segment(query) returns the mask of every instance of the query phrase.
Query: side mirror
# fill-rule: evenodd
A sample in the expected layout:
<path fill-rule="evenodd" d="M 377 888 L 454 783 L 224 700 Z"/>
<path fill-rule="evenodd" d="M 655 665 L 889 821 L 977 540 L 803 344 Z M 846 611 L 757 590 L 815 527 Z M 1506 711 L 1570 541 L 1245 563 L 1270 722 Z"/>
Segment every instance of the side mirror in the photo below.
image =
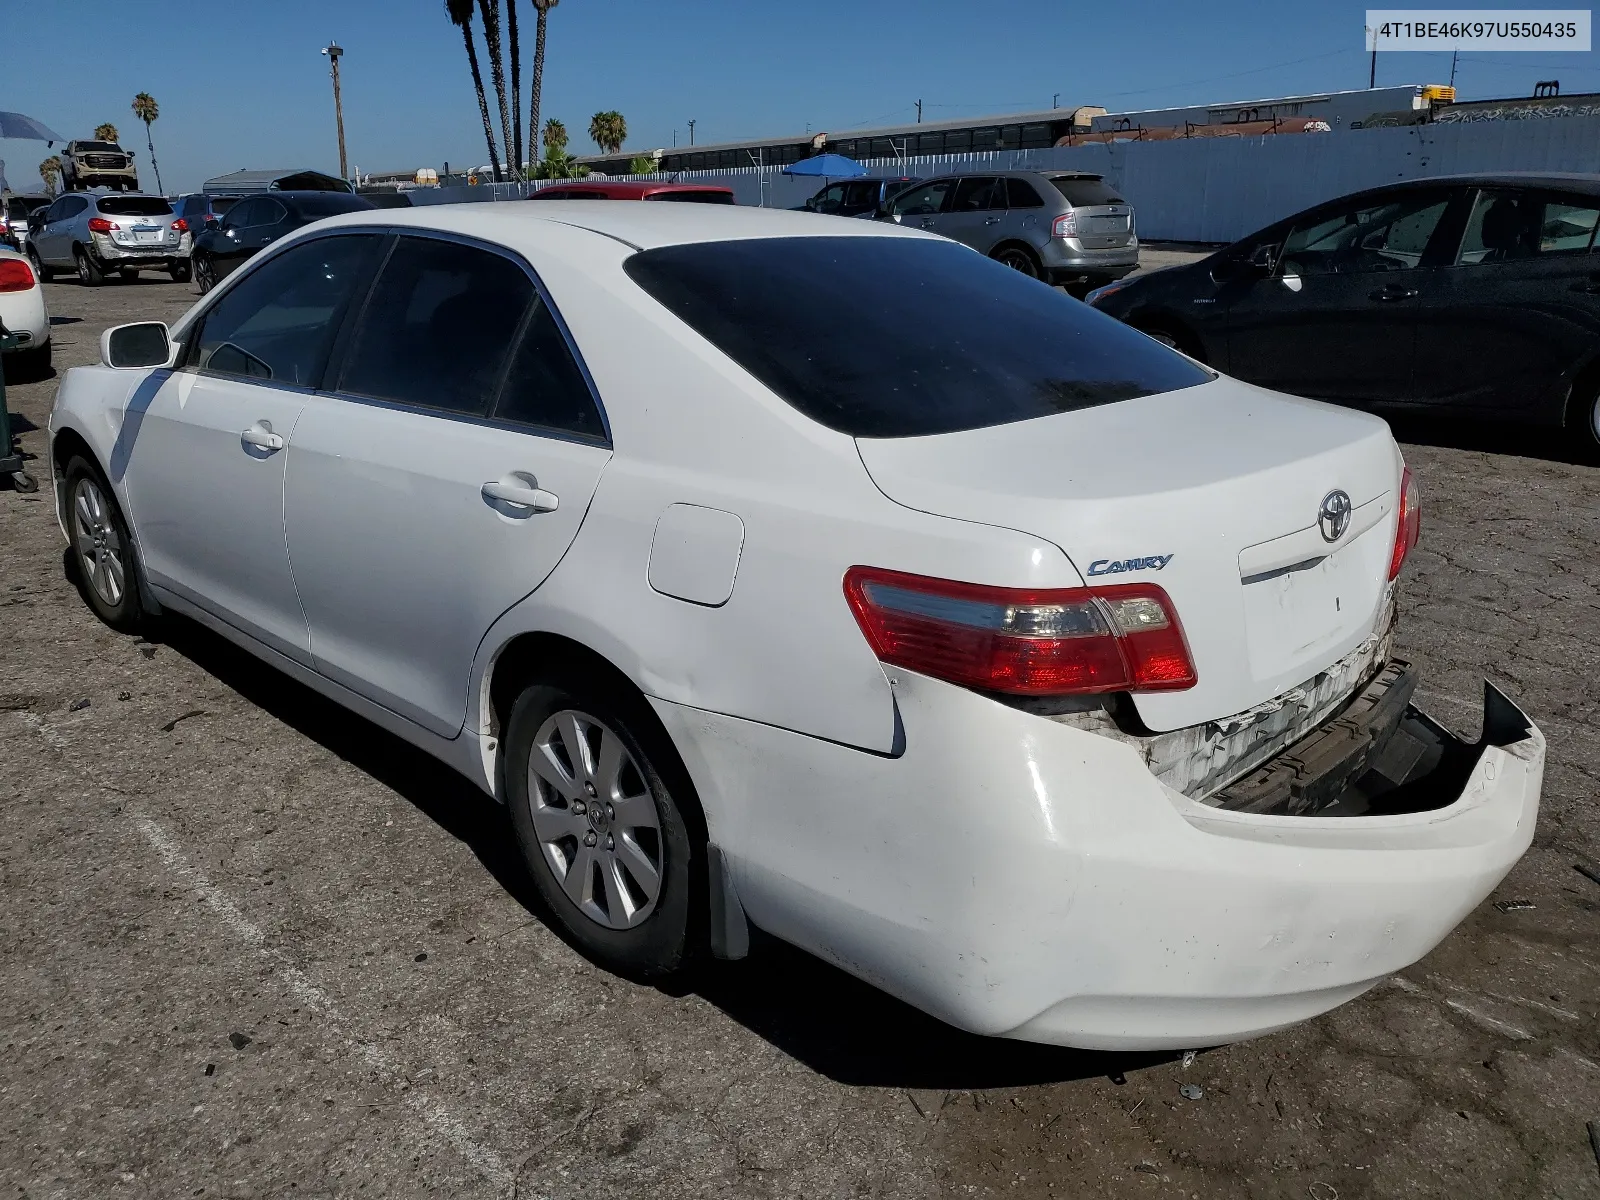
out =
<path fill-rule="evenodd" d="M 1263 244 L 1255 247 L 1248 260 L 1249 265 L 1263 276 L 1272 274 L 1276 266 L 1275 247 L 1269 244 Z"/>
<path fill-rule="evenodd" d="M 902 222 L 902 214 L 898 211 L 891 211 L 888 216 L 893 222 L 898 224 Z"/>
<path fill-rule="evenodd" d="M 173 350 L 167 325 L 161 322 L 141 322 L 114 327 L 101 334 L 100 355 L 103 365 L 117 369 L 145 369 L 169 366 L 173 357 Z"/>

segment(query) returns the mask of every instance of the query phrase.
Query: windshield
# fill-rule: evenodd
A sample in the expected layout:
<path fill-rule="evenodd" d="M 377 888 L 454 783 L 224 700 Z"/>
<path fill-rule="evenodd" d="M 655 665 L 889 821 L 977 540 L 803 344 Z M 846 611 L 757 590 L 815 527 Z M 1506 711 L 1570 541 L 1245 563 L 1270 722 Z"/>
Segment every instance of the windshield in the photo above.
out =
<path fill-rule="evenodd" d="M 99 141 L 78 142 L 79 152 L 121 152 L 120 146 L 115 143 Z"/>
<path fill-rule="evenodd" d="M 1072 207 L 1124 204 L 1123 198 L 1099 178 L 1085 178 L 1059 177 L 1050 180 Z"/>
<path fill-rule="evenodd" d="M 98 199 L 98 210 L 103 214 L 113 216 L 163 216 L 172 214 L 172 208 L 166 200 L 160 197 L 138 196 L 105 196 Z"/>
<path fill-rule="evenodd" d="M 857 437 L 906 437 L 994 426 L 1194 386 L 1213 377 L 1192 361 L 1068 296 L 959 245 L 941 240 L 883 237 L 765 239 L 680 245 L 645 251 L 628 258 L 624 269 L 639 286 L 795 408 L 829 428 Z"/>

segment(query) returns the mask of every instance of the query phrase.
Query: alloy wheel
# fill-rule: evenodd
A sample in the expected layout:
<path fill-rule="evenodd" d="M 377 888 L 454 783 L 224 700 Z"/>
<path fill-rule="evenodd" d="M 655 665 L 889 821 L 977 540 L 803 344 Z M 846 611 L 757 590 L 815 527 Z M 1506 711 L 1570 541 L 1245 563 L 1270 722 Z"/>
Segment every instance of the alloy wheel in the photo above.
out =
<path fill-rule="evenodd" d="M 1009 250 L 1002 253 L 998 258 L 1001 263 L 1032 278 L 1038 278 L 1038 273 L 1031 259 L 1025 252 L 1018 250 Z"/>
<path fill-rule="evenodd" d="M 544 721 L 533 741 L 528 764 L 528 796 L 531 819 L 545 859 L 566 896 L 588 918 L 608 930 L 635 928 L 649 917 L 660 898 L 663 871 L 661 827 L 655 801 L 642 771 L 617 733 L 587 713 L 569 709 L 556 712 Z"/>
<path fill-rule="evenodd" d="M 73 500 L 74 542 L 85 578 L 99 599 L 112 609 L 121 604 L 126 588 L 126 565 L 123 543 L 112 519 L 110 507 L 96 483 L 90 479 L 80 479 Z"/>

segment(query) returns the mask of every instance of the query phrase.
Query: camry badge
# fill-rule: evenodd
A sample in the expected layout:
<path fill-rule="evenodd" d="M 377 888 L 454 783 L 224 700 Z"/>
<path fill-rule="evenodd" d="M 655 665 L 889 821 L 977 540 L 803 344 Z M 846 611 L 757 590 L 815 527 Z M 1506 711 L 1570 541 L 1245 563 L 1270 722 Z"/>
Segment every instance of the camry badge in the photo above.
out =
<path fill-rule="evenodd" d="M 1318 526 L 1325 541 L 1330 543 L 1338 541 L 1349 528 L 1353 508 L 1351 500 L 1346 492 L 1336 488 L 1323 498 L 1318 513 Z"/>

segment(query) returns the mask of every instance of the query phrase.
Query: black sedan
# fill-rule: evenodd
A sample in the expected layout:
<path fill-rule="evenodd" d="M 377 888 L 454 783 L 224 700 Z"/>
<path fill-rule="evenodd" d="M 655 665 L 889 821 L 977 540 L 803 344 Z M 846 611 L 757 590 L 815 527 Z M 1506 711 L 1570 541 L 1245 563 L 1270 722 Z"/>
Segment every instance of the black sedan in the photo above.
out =
<path fill-rule="evenodd" d="M 1600 454 L 1600 259 L 1594 239 L 1600 219 L 1600 176 L 1502 175 L 1417 180 L 1347 196 L 1284 220 L 1198 262 L 1128 279 L 1090 294 L 1090 304 L 1236 377 L 1274 389 L 1356 406 L 1414 410 L 1566 428 L 1578 449 Z"/>
<path fill-rule="evenodd" d="M 221 221 L 209 226 L 196 236 L 193 254 L 193 273 L 202 293 L 209 291 L 217 282 L 268 245 L 292 231 L 321 218 L 354 211 L 375 209 L 375 205 L 361 196 L 347 193 L 320 191 L 281 191 L 241 199 L 229 209 Z"/>

